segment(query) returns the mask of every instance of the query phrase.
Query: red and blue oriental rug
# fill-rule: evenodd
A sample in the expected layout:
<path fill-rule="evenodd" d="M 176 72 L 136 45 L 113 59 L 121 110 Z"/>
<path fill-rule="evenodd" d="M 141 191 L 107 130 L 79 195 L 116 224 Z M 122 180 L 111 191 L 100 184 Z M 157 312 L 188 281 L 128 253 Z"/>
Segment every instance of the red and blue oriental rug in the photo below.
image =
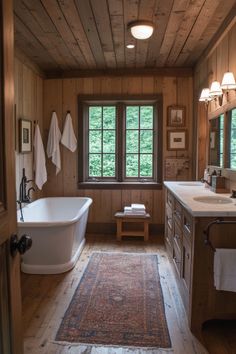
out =
<path fill-rule="evenodd" d="M 90 345 L 94 345 L 149 348 L 149 347 L 160 348 L 171 348 L 171 343 L 166 320 L 165 313 L 164 303 L 158 268 L 158 260 L 157 255 L 153 255 L 121 253 L 93 253 L 78 286 L 69 305 L 56 336 L 56 341 L 60 341 L 74 343 L 85 343 Z"/>

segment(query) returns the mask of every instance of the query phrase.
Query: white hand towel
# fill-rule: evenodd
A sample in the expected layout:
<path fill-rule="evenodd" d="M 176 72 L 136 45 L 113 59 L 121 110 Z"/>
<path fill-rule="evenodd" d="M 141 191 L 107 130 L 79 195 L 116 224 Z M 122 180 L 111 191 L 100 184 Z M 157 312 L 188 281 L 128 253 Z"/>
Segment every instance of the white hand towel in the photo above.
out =
<path fill-rule="evenodd" d="M 236 292 L 236 249 L 216 249 L 216 251 L 214 255 L 214 284 L 217 290 L 231 291 Z"/>
<path fill-rule="evenodd" d="M 34 164 L 35 178 L 35 182 L 38 188 L 41 190 L 43 185 L 47 180 L 47 175 L 46 164 L 45 153 L 43 144 L 40 131 L 38 124 L 37 124 L 35 128 L 34 143 Z"/>
<path fill-rule="evenodd" d="M 77 146 L 77 140 L 75 136 L 73 127 L 72 120 L 70 113 L 68 112 L 66 116 L 63 132 L 61 140 L 61 143 L 71 151 L 73 152 L 76 150 Z"/>
<path fill-rule="evenodd" d="M 53 112 L 52 115 L 47 144 L 47 154 L 49 158 L 52 158 L 52 162 L 56 165 L 56 176 L 61 169 L 61 164 L 60 149 L 59 145 L 61 137 L 61 133 L 59 128 L 58 125 L 58 121 L 57 117 L 56 112 Z"/>

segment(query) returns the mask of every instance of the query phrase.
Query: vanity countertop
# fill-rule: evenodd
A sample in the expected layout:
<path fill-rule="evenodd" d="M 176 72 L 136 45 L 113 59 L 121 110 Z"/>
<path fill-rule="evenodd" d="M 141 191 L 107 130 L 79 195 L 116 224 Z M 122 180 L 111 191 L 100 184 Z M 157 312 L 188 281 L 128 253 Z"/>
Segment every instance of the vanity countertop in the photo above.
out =
<path fill-rule="evenodd" d="M 165 181 L 164 184 L 166 188 L 170 190 L 173 194 L 188 211 L 195 217 L 210 217 L 214 216 L 229 217 L 236 217 L 236 199 L 230 198 L 230 193 L 216 193 L 212 192 L 209 188 L 205 188 L 203 183 L 194 181 L 176 182 L 171 182 Z M 199 199 L 204 201 L 194 200 Z"/>

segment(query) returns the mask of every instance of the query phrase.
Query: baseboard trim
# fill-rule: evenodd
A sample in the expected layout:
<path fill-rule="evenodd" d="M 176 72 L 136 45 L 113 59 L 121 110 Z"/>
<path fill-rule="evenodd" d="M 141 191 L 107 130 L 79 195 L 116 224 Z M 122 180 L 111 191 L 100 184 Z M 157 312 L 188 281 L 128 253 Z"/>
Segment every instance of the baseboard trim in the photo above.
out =
<path fill-rule="evenodd" d="M 116 234 L 116 223 L 88 223 L 86 233 L 91 234 Z M 149 231 L 151 235 L 158 234 L 163 234 L 164 230 L 164 225 L 162 224 L 150 224 L 149 227 Z"/>

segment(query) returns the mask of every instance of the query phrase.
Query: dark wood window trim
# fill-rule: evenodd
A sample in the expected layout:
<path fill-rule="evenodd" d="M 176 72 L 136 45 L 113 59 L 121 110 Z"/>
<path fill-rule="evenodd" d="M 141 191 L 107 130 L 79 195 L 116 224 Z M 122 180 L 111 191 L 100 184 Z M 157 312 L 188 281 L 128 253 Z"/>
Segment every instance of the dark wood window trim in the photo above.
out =
<path fill-rule="evenodd" d="M 134 95 L 130 96 L 124 95 L 100 95 L 80 95 L 78 98 L 78 177 L 78 188 L 81 189 L 162 189 L 162 137 L 163 103 L 162 95 L 158 95 Z M 155 122 L 157 135 L 154 139 L 154 159 L 158 159 L 156 167 L 154 171 L 154 181 L 132 181 L 124 181 L 123 176 L 124 165 L 123 162 L 124 156 L 122 156 L 125 147 L 120 146 L 122 140 L 120 135 L 122 135 L 124 125 L 124 121 L 117 119 L 117 148 L 118 152 L 117 157 L 117 181 L 103 181 L 99 180 L 93 181 L 87 181 L 86 171 L 87 171 L 86 151 L 87 147 L 84 137 L 88 132 L 86 131 L 87 127 L 86 121 L 88 116 L 88 105 L 92 103 L 100 105 L 116 103 L 117 105 L 117 117 L 124 117 L 123 111 L 126 106 L 122 103 L 129 104 L 134 104 L 135 102 L 139 105 L 146 104 L 154 104 L 154 119 L 157 117 Z"/>

